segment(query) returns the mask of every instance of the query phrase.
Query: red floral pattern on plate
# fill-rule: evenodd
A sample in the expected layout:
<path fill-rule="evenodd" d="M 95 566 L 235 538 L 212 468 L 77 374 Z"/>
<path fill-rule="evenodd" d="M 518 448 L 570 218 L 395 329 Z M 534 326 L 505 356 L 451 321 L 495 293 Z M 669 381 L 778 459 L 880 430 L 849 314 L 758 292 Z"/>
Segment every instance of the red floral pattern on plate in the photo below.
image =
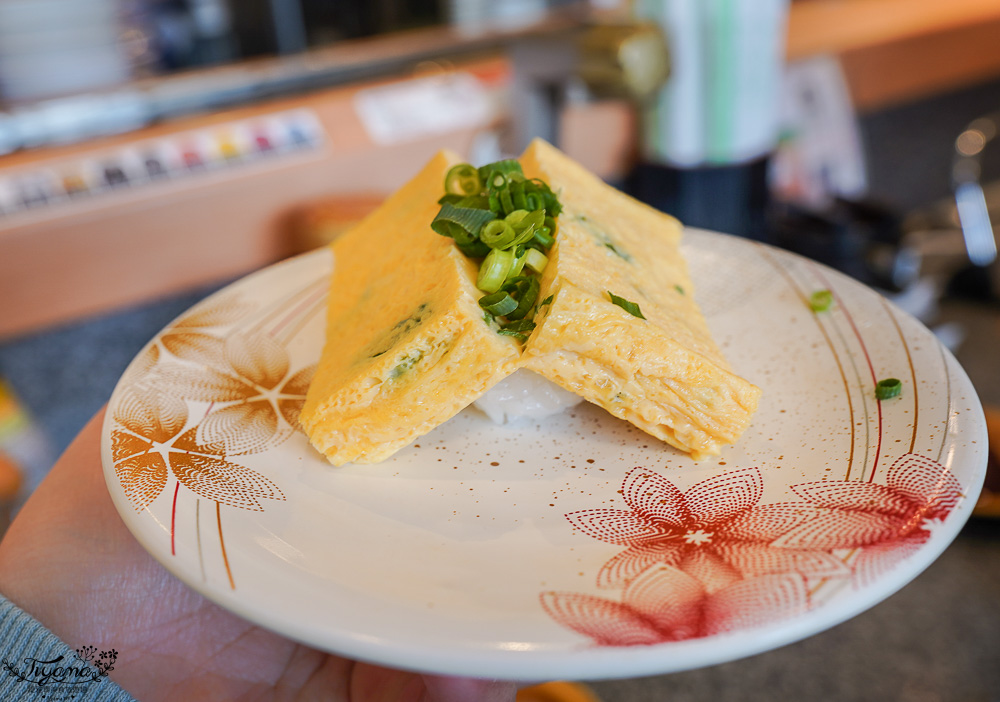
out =
<path fill-rule="evenodd" d="M 592 639 L 597 645 L 622 646 L 676 641 L 757 626 L 809 610 L 809 582 L 814 579 L 853 576 L 855 587 L 869 582 L 918 550 L 963 497 L 959 481 L 941 464 L 913 453 L 898 458 L 886 473 L 885 484 L 853 481 L 818 481 L 791 486 L 804 501 L 762 504 L 763 478 L 757 467 L 730 471 L 706 479 L 684 492 L 658 473 L 639 467 L 628 472 L 620 490 L 629 509 L 595 509 L 569 513 L 565 517 L 584 534 L 627 548 L 604 564 L 595 578 L 598 588 L 623 587 L 620 602 L 586 593 L 542 592 L 541 605 L 555 621 Z"/>
<path fill-rule="evenodd" d="M 661 475 L 643 468 L 635 468 L 625 476 L 621 491 L 629 510 L 601 509 L 574 512 L 566 515 L 571 523 L 586 534 L 603 541 L 629 547 L 605 564 L 598 575 L 599 587 L 620 587 L 655 563 L 671 565 L 698 577 L 709 591 L 715 591 L 743 578 L 780 573 L 797 573 L 812 577 L 828 577 L 848 574 L 842 561 L 824 550 L 810 546 L 777 547 L 772 544 L 781 534 L 828 511 L 822 507 L 804 503 L 759 504 L 763 493 L 763 478 L 757 467 L 731 471 L 704 480 L 683 493 Z"/>
<path fill-rule="evenodd" d="M 547 592 L 542 594 L 542 605 L 556 621 L 590 638 L 599 645 L 612 646 L 647 645 L 697 638 L 757 626 L 805 611 L 808 606 L 808 594 L 802 577 L 792 574 L 765 575 L 737 581 L 710 594 L 700 580 L 675 567 L 661 564 L 652 566 L 635 578 L 625 587 L 621 603 L 588 594 Z"/>
<path fill-rule="evenodd" d="M 909 452 L 897 459 L 886 472 L 885 484 L 845 481 L 818 481 L 790 486 L 794 492 L 810 503 L 827 510 L 786 533 L 775 544 L 799 548 L 842 549 L 861 549 L 853 565 L 855 584 L 862 585 L 870 582 L 919 549 L 930 537 L 934 528 L 942 522 L 963 497 L 962 487 L 954 475 L 938 462 Z"/>

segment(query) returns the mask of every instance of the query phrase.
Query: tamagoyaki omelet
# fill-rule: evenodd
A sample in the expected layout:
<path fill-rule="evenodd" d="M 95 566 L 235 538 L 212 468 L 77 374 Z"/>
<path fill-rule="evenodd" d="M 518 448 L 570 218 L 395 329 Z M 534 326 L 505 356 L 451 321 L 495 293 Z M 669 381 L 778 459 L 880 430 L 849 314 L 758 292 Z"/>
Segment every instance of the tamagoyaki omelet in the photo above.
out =
<path fill-rule="evenodd" d="M 735 441 L 750 424 L 761 390 L 734 373 L 714 341 L 694 298 L 692 282 L 679 248 L 683 228 L 678 221 L 621 193 L 544 141 L 534 140 L 520 160 L 526 176 L 541 178 L 557 192 L 563 209 L 558 219 L 558 232 L 540 283 L 540 299 L 552 299 L 535 315 L 536 328 L 526 342 L 522 365 L 698 459 L 719 453 L 721 446 Z M 612 302 L 612 294 L 637 305 L 641 318 Z"/>
<path fill-rule="evenodd" d="M 682 229 L 676 220 L 644 205 L 609 186 L 549 144 L 536 139 L 519 159 L 525 177 L 544 180 L 561 202 L 553 244 L 537 282 L 532 324 L 519 338 L 501 333 L 496 321 L 480 307 L 479 260 L 464 255 L 454 241 L 431 230 L 446 174 L 459 159 L 444 151 L 366 220 L 330 245 L 334 256 L 326 344 L 300 420 L 313 445 L 335 464 L 380 461 L 448 419 L 518 368 L 528 368 L 698 459 L 718 453 L 722 445 L 735 441 L 750 422 L 761 391 L 732 372 L 715 343 L 693 298 L 693 289 L 679 247 Z"/>
<path fill-rule="evenodd" d="M 446 172 L 459 160 L 453 153 L 441 152 L 366 219 L 332 243 L 333 266 L 327 312 L 327 340 L 299 419 L 312 444 L 337 466 L 349 462 L 379 462 L 437 426 L 446 421 L 516 369 L 522 353 L 521 343 L 486 324 L 475 285 L 477 265 L 457 249 L 453 241 L 434 232 L 429 226 L 436 214 Z"/>

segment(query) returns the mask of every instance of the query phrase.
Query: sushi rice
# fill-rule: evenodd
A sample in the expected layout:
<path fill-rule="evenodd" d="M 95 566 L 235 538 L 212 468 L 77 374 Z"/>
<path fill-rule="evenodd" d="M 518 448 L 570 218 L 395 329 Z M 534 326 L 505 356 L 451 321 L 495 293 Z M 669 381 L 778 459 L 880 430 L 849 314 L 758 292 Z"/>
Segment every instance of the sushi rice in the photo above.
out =
<path fill-rule="evenodd" d="M 539 420 L 560 412 L 581 402 L 582 397 L 564 389 L 532 371 L 521 369 L 502 380 L 473 403 L 476 408 L 483 412 L 495 423 L 503 424 L 525 419 Z"/>

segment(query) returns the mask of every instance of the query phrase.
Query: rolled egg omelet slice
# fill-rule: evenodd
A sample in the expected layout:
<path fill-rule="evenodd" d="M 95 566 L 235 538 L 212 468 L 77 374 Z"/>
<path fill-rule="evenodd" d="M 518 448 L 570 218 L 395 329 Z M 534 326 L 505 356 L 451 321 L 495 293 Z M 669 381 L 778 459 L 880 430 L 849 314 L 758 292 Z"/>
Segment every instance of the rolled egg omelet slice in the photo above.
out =
<path fill-rule="evenodd" d="M 460 159 L 443 151 L 365 220 L 330 244 L 334 260 L 328 301 L 326 343 L 299 419 L 312 444 L 334 464 L 379 462 L 458 413 L 518 366 L 522 345 L 510 336 L 499 335 L 477 303 L 482 294 L 475 288 L 477 265 L 458 250 L 453 241 L 434 232 L 429 225 L 436 215 L 446 172 Z"/>
<path fill-rule="evenodd" d="M 541 280 L 536 327 L 526 343 L 522 363 L 526 367 L 698 459 L 719 453 L 722 445 L 735 442 L 749 424 L 759 400 L 760 389 L 734 373 L 715 342 L 693 296 L 693 286 L 679 248 L 683 228 L 678 221 L 619 192 L 544 141 L 535 140 L 519 160 L 527 177 L 541 178 L 557 193 L 563 207 L 554 244 Z M 642 319 L 612 301 L 611 294 L 637 305 Z"/>

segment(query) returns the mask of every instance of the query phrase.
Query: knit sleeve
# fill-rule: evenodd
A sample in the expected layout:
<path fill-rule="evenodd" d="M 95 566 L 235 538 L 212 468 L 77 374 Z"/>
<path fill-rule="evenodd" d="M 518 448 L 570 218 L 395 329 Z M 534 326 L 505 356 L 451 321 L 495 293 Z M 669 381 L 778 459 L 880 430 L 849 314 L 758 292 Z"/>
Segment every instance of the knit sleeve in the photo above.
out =
<path fill-rule="evenodd" d="M 0 595 L 0 700 L 72 700 L 76 702 L 135 702 L 134 698 L 102 673 L 102 669 L 93 662 L 81 659 L 77 652 L 61 640 L 31 616 Z"/>

